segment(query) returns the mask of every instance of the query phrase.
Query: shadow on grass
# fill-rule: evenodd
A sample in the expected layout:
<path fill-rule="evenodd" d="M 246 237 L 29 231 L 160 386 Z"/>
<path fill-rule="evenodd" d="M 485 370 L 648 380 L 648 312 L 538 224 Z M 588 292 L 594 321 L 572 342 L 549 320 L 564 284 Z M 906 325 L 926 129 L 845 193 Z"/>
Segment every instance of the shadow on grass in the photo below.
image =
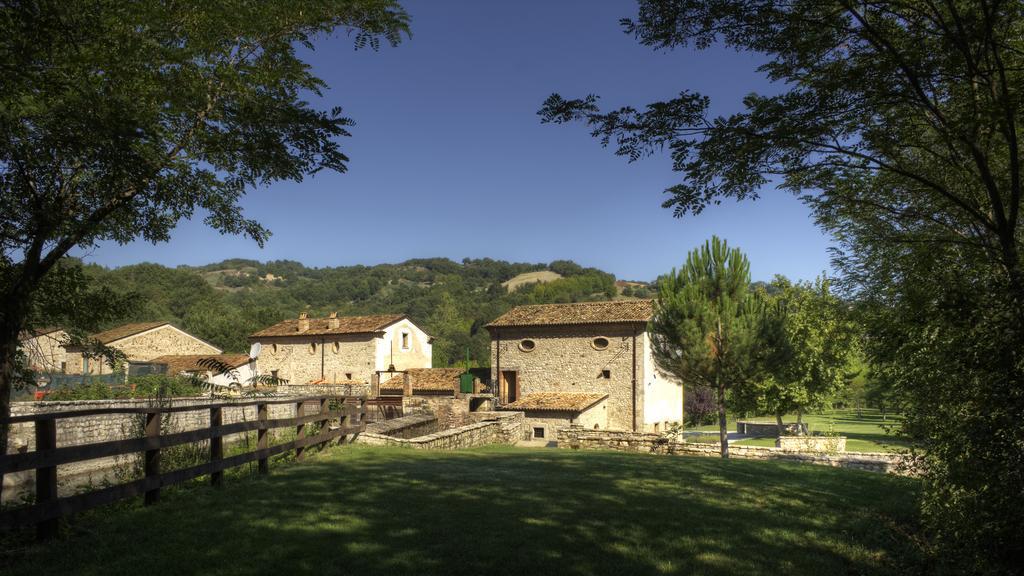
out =
<path fill-rule="evenodd" d="M 221 490 L 203 489 L 172 494 L 156 507 L 95 514 L 79 522 L 77 533 L 48 547 L 35 547 L 14 562 L 7 574 L 106 574 L 145 571 L 182 574 L 532 574 L 880 574 L 901 572 L 900 564 L 915 560 L 904 531 L 913 514 L 914 484 L 907 479 L 806 465 L 612 453 L 496 448 L 449 454 L 348 446 L 276 472 L 269 478 L 234 483 Z"/>

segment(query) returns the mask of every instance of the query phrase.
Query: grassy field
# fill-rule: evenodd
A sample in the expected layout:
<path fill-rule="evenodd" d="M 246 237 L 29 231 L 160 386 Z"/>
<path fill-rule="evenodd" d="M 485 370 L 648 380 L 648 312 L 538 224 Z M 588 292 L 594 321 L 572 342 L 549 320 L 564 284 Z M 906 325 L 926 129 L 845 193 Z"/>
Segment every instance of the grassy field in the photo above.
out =
<path fill-rule="evenodd" d="M 126 507 L 82 516 L 53 544 L 6 551 L 0 561 L 5 575 L 74 574 L 357 574 L 361 575 L 444 574 L 707 575 L 722 574 L 895 574 L 917 561 L 908 534 L 914 511 L 915 482 L 904 478 L 816 466 L 769 462 L 499 447 L 459 452 L 428 452 L 355 446 L 332 449 L 308 461 L 274 470 L 269 477 L 235 480 L 220 490 L 204 487 L 169 492 L 154 508 Z"/>
<path fill-rule="evenodd" d="M 807 424 L 811 433 L 828 431 L 830 427 L 837 433 L 847 437 L 847 451 L 882 452 L 904 450 L 908 445 L 906 440 L 888 432 L 886 427 L 899 423 L 899 415 L 887 414 L 885 421 L 878 410 L 867 409 L 860 412 L 853 410 L 839 410 L 818 414 L 804 414 L 803 419 Z M 774 446 L 774 438 L 760 438 L 740 441 L 736 445 Z M 717 431 L 717 424 L 696 428 L 696 430 Z M 736 431 L 734 416 L 728 418 L 729 431 Z M 785 422 L 796 422 L 796 414 L 786 416 Z M 774 422 L 773 418 L 753 418 L 757 421 Z"/>

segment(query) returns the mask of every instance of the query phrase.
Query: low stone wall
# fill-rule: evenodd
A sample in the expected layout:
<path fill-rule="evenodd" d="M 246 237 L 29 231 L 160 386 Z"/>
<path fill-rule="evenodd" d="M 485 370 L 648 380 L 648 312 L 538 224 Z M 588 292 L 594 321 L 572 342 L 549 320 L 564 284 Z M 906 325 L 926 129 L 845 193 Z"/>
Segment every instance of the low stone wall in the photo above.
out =
<path fill-rule="evenodd" d="M 144 416 L 139 414 L 101 414 L 88 416 L 57 419 L 57 447 L 80 445 L 119 440 L 142 436 Z M 131 454 L 126 456 L 101 458 L 58 466 L 59 487 L 61 495 L 74 493 L 77 487 L 111 480 L 114 470 L 119 466 L 130 462 Z M 153 401 L 148 399 L 119 399 L 113 400 L 26 402 L 12 402 L 12 416 L 94 409 L 121 408 L 146 408 L 154 406 Z M 165 405 L 177 407 L 196 406 L 196 411 L 177 412 L 166 415 L 161 428 L 166 432 L 181 432 L 209 427 L 209 410 L 202 408 L 212 403 L 245 403 L 254 400 L 245 398 L 212 400 L 207 397 L 171 398 Z M 3 498 L 5 502 L 19 498 L 28 490 L 34 489 L 34 471 L 19 472 L 3 476 Z M 34 422 L 12 424 L 7 453 L 35 451 Z M 224 407 L 222 414 L 224 424 L 257 420 L 257 406 L 237 407 Z M 290 418 L 295 416 L 295 404 L 268 405 L 269 419 Z M 243 434 L 225 436 L 225 442 L 229 444 L 243 439 Z M 306 414 L 314 413 L 318 408 L 307 406 Z M 272 399 L 287 398 L 292 395 L 278 395 Z"/>
<path fill-rule="evenodd" d="M 558 447 L 565 449 L 599 449 L 646 453 L 719 457 L 720 453 L 719 444 L 688 443 L 670 440 L 661 434 L 622 431 L 588 430 L 572 426 L 558 430 Z M 900 474 L 906 473 L 901 465 L 903 460 L 899 454 L 849 452 L 838 454 L 814 452 L 793 451 L 780 448 L 729 445 L 730 458 L 765 460 L 781 460 L 871 471 L 876 472 Z"/>
<path fill-rule="evenodd" d="M 838 453 L 844 453 L 846 450 L 846 444 L 847 438 L 842 436 L 784 436 L 776 438 L 776 447 L 789 451 L 804 451 Z"/>
<path fill-rule="evenodd" d="M 378 434 L 395 438 L 413 438 L 434 433 L 438 430 L 438 419 L 432 414 L 416 414 L 369 424 L 366 429 L 366 433 Z"/>
<path fill-rule="evenodd" d="M 370 384 L 318 384 L 286 385 L 278 386 L 277 390 L 279 394 L 287 396 L 319 396 L 324 395 L 355 396 L 368 397 L 370 394 Z"/>
<path fill-rule="evenodd" d="M 767 422 L 745 421 L 741 420 L 736 422 L 737 433 L 757 437 L 779 437 L 778 428 L 777 423 Z M 786 434 L 795 435 L 806 435 L 808 431 L 807 423 L 789 423 L 783 425 Z"/>
<path fill-rule="evenodd" d="M 500 443 L 505 444 L 514 444 L 521 440 L 529 439 L 529 432 L 524 412 L 502 411 L 482 411 L 471 413 L 470 416 L 475 422 L 480 422 L 491 421 L 498 422 L 499 426 Z"/>
<path fill-rule="evenodd" d="M 514 412 L 505 413 L 477 413 L 481 421 L 415 438 L 398 438 L 368 431 L 360 435 L 355 441 L 359 444 L 393 446 L 425 450 L 455 450 L 495 444 L 513 444 L 522 438 L 524 427 L 522 413 Z M 491 419 L 484 419 L 487 414 L 491 415 Z"/>

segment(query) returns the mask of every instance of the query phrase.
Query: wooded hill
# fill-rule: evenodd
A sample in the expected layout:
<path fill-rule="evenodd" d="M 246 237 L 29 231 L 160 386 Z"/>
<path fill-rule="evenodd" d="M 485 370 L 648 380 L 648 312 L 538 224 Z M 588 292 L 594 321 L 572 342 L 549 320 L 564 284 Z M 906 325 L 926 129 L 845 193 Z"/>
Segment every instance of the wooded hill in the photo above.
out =
<path fill-rule="evenodd" d="M 318 317 L 336 311 L 341 315 L 406 313 L 434 337 L 434 366 L 443 366 L 464 360 L 467 352 L 476 365 L 487 365 L 489 338 L 482 326 L 515 305 L 601 300 L 622 297 L 612 275 L 594 268 L 584 268 L 571 261 L 555 261 L 548 264 L 512 263 L 488 259 L 468 259 L 457 262 L 442 258 L 410 260 L 399 264 L 313 268 L 294 261 L 260 261 L 235 259 L 198 267 L 181 266 L 176 268 L 146 263 L 110 269 L 95 265 L 84 265 L 84 272 L 98 285 L 108 287 L 117 292 L 138 294 L 137 305 L 111 324 L 134 321 L 166 320 L 230 352 L 248 351 L 248 334 L 304 311 Z M 630 296 L 647 296 L 645 288 L 630 288 Z"/>

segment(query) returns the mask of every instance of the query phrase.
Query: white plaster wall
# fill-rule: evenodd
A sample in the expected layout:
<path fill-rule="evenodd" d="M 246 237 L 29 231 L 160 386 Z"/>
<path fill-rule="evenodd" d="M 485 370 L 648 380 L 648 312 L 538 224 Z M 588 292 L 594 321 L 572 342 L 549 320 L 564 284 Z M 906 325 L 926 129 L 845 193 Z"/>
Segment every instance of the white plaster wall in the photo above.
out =
<path fill-rule="evenodd" d="M 683 387 L 678 380 L 658 369 L 653 358 L 653 351 L 648 333 L 644 333 L 642 351 L 643 355 L 644 375 L 644 428 L 649 431 L 653 430 L 654 424 L 659 424 L 659 431 L 663 430 L 666 424 L 682 422 L 683 416 Z"/>
<path fill-rule="evenodd" d="M 423 330 L 407 319 L 403 319 L 385 328 L 383 336 L 375 339 L 376 345 L 375 360 L 376 370 L 387 370 L 393 358 L 396 370 L 405 370 L 411 368 L 432 368 L 432 347 L 429 336 Z M 403 349 L 400 335 L 406 331 L 409 335 L 409 349 Z"/>

